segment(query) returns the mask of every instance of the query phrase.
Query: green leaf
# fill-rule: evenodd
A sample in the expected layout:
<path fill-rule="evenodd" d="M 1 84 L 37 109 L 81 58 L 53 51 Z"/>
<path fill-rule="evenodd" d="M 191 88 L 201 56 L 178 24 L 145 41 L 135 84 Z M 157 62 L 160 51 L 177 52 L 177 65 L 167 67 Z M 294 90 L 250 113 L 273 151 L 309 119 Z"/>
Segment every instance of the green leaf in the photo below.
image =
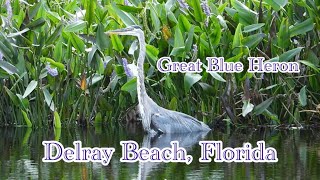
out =
<path fill-rule="evenodd" d="M 20 102 L 17 96 L 10 91 L 12 90 L 9 90 L 5 85 L 4 88 L 12 101 L 14 105 L 19 106 L 20 104 Z"/>
<path fill-rule="evenodd" d="M 314 24 L 311 18 L 310 18 L 306 20 L 291 27 L 290 27 L 289 31 L 290 33 L 290 37 L 293 37 L 298 35 L 303 34 L 309 31 L 313 30 L 314 26 Z"/>
<path fill-rule="evenodd" d="M 0 60 L 0 67 L 4 70 L 11 75 L 14 74 L 18 74 L 18 69 L 10 63 L 6 61 L 2 60 Z"/>
<path fill-rule="evenodd" d="M 100 112 L 98 112 L 95 117 L 94 125 L 95 124 L 101 124 L 102 122 L 102 116 Z"/>
<path fill-rule="evenodd" d="M 146 47 L 146 51 L 147 55 L 152 61 L 149 63 L 153 66 L 156 66 L 156 62 L 158 58 L 159 50 L 155 47 L 151 45 L 147 44 Z"/>
<path fill-rule="evenodd" d="M 54 111 L 55 110 L 54 101 L 53 103 L 53 98 L 49 92 L 46 88 L 41 89 L 43 90 L 43 95 L 44 93 L 45 100 L 51 111 Z"/>
<path fill-rule="evenodd" d="M 184 45 L 184 41 L 183 36 L 179 27 L 177 26 L 176 25 L 175 30 L 174 42 L 174 46 L 175 48 L 179 47 L 183 47 Z"/>
<path fill-rule="evenodd" d="M 247 33 L 250 32 L 254 31 L 259 29 L 265 25 L 265 23 L 257 23 L 259 24 L 254 24 L 246 26 L 244 28 L 243 32 Z"/>
<path fill-rule="evenodd" d="M 133 101 L 134 101 L 135 98 L 137 93 L 137 78 L 133 78 L 131 79 L 122 86 L 121 89 L 123 91 L 129 92 L 131 96 Z"/>
<path fill-rule="evenodd" d="M 300 53 L 303 48 L 304 47 L 300 47 L 293 49 L 286 52 L 279 56 L 279 61 L 282 62 L 287 62 L 291 59 L 296 55 Z"/>
<path fill-rule="evenodd" d="M 303 60 L 299 60 L 299 62 L 309 67 L 315 71 L 315 72 L 319 73 L 320 71 L 320 69 L 318 68 L 312 63 L 308 61 Z"/>
<path fill-rule="evenodd" d="M 194 34 L 194 26 L 190 26 L 192 27 L 188 30 L 188 36 L 185 43 L 185 50 L 186 52 L 190 52 L 192 46 Z"/>
<path fill-rule="evenodd" d="M 69 39 L 70 39 L 73 46 L 74 47 L 80 52 L 80 53 L 85 51 L 85 45 L 83 41 L 79 38 L 79 36 L 72 32 L 73 33 L 70 33 Z"/>
<path fill-rule="evenodd" d="M 150 3 L 150 14 L 153 26 L 154 26 L 154 32 L 156 32 L 160 31 L 161 25 L 161 23 L 158 17 L 157 12 L 153 5 Z"/>
<path fill-rule="evenodd" d="M 243 118 L 244 117 L 253 110 L 254 106 L 255 105 L 251 104 L 249 100 L 244 100 L 243 102 L 242 113 Z"/>
<path fill-rule="evenodd" d="M 57 111 L 54 111 L 54 127 L 57 128 L 61 128 L 61 122 L 60 117 Z"/>
<path fill-rule="evenodd" d="M 306 86 L 304 86 L 300 89 L 299 96 L 299 101 L 302 106 L 303 107 L 307 105 L 307 99 L 306 90 Z"/>
<path fill-rule="evenodd" d="M 89 27 L 91 26 L 95 18 L 96 1 L 97 0 L 87 0 L 85 1 L 84 2 L 84 8 L 86 11 L 85 15 L 85 19 L 88 23 Z"/>
<path fill-rule="evenodd" d="M 118 8 L 123 11 L 130 13 L 140 13 L 143 9 L 142 7 L 128 6 L 120 4 L 117 4 Z"/>
<path fill-rule="evenodd" d="M 127 26 L 136 25 L 137 23 L 135 21 L 134 17 L 130 14 L 127 13 L 120 10 L 115 3 L 111 3 L 112 10 L 115 12 L 118 17 L 120 17 L 120 18 L 125 25 Z"/>
<path fill-rule="evenodd" d="M 253 112 L 254 112 L 255 115 L 259 115 L 263 113 L 272 103 L 274 98 L 270 98 L 266 100 L 261 103 L 255 107 Z"/>
<path fill-rule="evenodd" d="M 286 49 L 290 44 L 290 38 L 289 27 L 289 23 L 287 18 L 284 18 L 282 21 L 279 29 L 280 29 L 278 33 L 278 41 L 277 39 L 279 47 L 282 47 L 280 48 Z"/>
<path fill-rule="evenodd" d="M 28 28 L 32 30 L 42 26 L 44 25 L 46 21 L 44 21 L 46 20 L 42 17 L 38 19 L 34 21 L 33 21 L 27 25 L 25 26 Z"/>
<path fill-rule="evenodd" d="M 34 80 L 32 80 L 28 85 L 24 93 L 23 98 L 25 98 L 30 94 L 34 91 L 33 90 L 37 87 L 38 82 Z"/>
<path fill-rule="evenodd" d="M 96 33 L 97 40 L 96 38 L 97 45 L 100 50 L 104 50 L 108 48 L 110 45 L 110 40 L 109 36 L 105 35 L 104 31 L 104 27 L 103 24 L 100 23 L 98 26 L 97 31 L 97 35 Z"/>
<path fill-rule="evenodd" d="M 202 9 L 200 5 L 200 1 L 198 0 L 193 0 L 189 2 L 191 3 L 190 4 L 194 11 L 194 13 L 193 14 L 197 22 L 203 22 L 203 18 Z"/>
<path fill-rule="evenodd" d="M 265 110 L 263 113 L 264 116 L 268 117 L 272 120 L 278 124 L 280 124 L 280 120 L 277 115 L 271 112 L 266 109 Z"/>
<path fill-rule="evenodd" d="M 119 52 L 123 51 L 124 48 L 120 39 L 117 35 L 111 35 L 110 38 L 111 36 L 111 41 L 113 48 L 114 49 Z"/>
<path fill-rule="evenodd" d="M 209 72 L 208 72 L 213 78 L 217 80 L 222 82 L 226 82 L 226 80 L 221 77 L 217 72 L 211 71 Z M 203 64 L 203 66 L 207 71 L 208 67 L 207 66 Z"/>
<path fill-rule="evenodd" d="M 190 88 L 197 82 L 200 80 L 201 80 L 202 76 L 198 74 L 192 73 L 186 73 L 184 77 L 184 88 L 186 93 L 189 92 Z"/>
<path fill-rule="evenodd" d="M 176 110 L 177 108 L 177 99 L 174 97 L 173 97 L 170 102 L 168 106 L 168 109 L 172 110 Z"/>
<path fill-rule="evenodd" d="M 46 42 L 46 44 L 51 45 L 57 38 L 61 36 L 62 27 L 64 26 L 60 25 L 55 29 L 55 30 L 53 34 L 50 36 L 49 37 Z"/>
<path fill-rule="evenodd" d="M 86 22 L 81 20 L 77 20 L 79 21 L 72 22 L 72 23 L 67 25 L 66 27 L 65 25 L 64 31 L 67 32 L 78 32 L 82 30 L 86 27 Z"/>
<path fill-rule="evenodd" d="M 244 38 L 242 42 L 243 45 L 249 47 L 247 48 L 252 49 L 256 47 L 263 39 L 266 35 L 263 33 L 259 33 L 257 34 L 251 35 L 247 37 Z"/>
<path fill-rule="evenodd" d="M 257 23 L 257 13 L 246 6 L 237 0 L 231 0 L 231 2 L 232 6 L 236 9 L 239 14 L 239 19 L 241 24 L 248 25 L 254 24 Z"/>
<path fill-rule="evenodd" d="M 27 113 L 25 111 L 21 110 L 23 117 L 27 125 L 27 127 L 30 127 L 28 128 L 32 127 L 32 123 L 28 117 Z"/>
<path fill-rule="evenodd" d="M 275 11 L 279 11 L 280 9 L 284 9 L 283 8 L 288 2 L 288 0 L 264 0 L 264 2 L 271 6 Z"/>

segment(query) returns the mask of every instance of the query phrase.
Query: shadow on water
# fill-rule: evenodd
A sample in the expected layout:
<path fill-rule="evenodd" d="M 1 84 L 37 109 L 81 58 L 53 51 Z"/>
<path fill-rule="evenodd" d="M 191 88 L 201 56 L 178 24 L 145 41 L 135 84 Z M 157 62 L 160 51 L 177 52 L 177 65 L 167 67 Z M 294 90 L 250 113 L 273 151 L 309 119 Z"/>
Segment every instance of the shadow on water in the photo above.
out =
<path fill-rule="evenodd" d="M 267 129 L 261 129 L 257 130 L 247 129 L 236 129 L 228 133 L 217 131 L 210 132 L 206 135 L 200 134 L 150 136 L 143 134 L 141 129 L 112 128 L 72 129 L 62 129 L 61 132 L 52 130 L 43 129 L 33 130 L 25 128 L 2 128 L 0 131 L 0 162 L 1 167 L 0 170 L 1 178 L 8 179 L 23 179 L 28 178 L 35 179 L 39 178 L 48 179 L 76 179 L 130 179 L 134 178 L 143 179 L 188 179 L 204 177 L 211 179 L 242 179 L 246 178 L 263 179 L 317 179 L 320 175 L 320 132 L 309 130 L 281 131 Z M 224 143 L 224 147 L 241 147 L 244 142 L 250 142 L 255 148 L 257 140 L 265 140 L 267 145 L 275 148 L 278 153 L 278 163 L 216 163 L 212 161 L 211 163 L 199 163 L 200 151 L 199 140 L 220 140 Z M 61 161 L 54 163 L 46 163 L 42 162 L 44 148 L 42 144 L 42 140 L 59 140 L 66 147 L 73 147 L 73 141 L 77 140 L 81 140 L 84 147 L 114 147 L 116 150 L 108 166 L 104 166 L 99 163 L 68 163 Z M 142 147 L 156 147 L 161 148 L 166 146 L 170 146 L 170 141 L 174 140 L 178 140 L 181 146 L 187 149 L 188 153 L 193 156 L 193 162 L 189 165 L 182 163 L 122 163 L 118 160 L 122 157 L 120 142 L 123 140 L 134 140 Z"/>

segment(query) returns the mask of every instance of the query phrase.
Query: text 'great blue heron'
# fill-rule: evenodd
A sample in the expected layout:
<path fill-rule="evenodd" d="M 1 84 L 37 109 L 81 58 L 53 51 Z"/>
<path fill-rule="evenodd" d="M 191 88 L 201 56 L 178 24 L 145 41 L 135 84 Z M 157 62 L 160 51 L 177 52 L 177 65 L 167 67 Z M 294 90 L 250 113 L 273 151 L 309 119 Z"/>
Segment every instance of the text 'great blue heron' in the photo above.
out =
<path fill-rule="evenodd" d="M 131 26 L 126 28 L 106 32 L 106 34 L 128 35 L 135 36 L 138 38 L 140 50 L 137 63 L 138 76 L 137 77 L 137 92 L 139 104 L 139 110 L 142 120 L 143 127 L 146 132 L 150 133 L 154 131 L 164 133 L 182 133 L 202 131 L 209 131 L 210 129 L 205 123 L 201 122 L 194 118 L 190 116 L 183 113 L 178 112 L 165 109 L 156 104 L 147 94 L 144 82 L 144 71 L 143 66 L 145 58 L 146 52 L 146 45 L 145 40 L 144 33 L 139 26 Z"/>

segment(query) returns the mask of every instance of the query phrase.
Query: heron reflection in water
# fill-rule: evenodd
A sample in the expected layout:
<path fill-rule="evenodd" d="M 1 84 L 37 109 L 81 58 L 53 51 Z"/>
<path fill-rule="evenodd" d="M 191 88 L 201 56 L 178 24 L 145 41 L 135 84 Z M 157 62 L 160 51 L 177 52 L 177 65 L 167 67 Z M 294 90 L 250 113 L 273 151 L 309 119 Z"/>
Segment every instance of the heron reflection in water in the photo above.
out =
<path fill-rule="evenodd" d="M 156 104 L 147 94 L 144 82 L 144 71 L 143 66 L 145 58 L 146 52 L 146 46 L 144 33 L 140 27 L 141 26 L 131 26 L 126 28 L 106 32 L 106 34 L 126 35 L 137 36 L 139 43 L 139 54 L 137 64 L 138 75 L 137 78 L 137 91 L 139 106 L 139 112 L 141 116 L 144 130 L 149 133 L 186 133 L 191 132 L 210 131 L 210 128 L 204 123 L 190 116 L 180 112 L 165 109 Z"/>

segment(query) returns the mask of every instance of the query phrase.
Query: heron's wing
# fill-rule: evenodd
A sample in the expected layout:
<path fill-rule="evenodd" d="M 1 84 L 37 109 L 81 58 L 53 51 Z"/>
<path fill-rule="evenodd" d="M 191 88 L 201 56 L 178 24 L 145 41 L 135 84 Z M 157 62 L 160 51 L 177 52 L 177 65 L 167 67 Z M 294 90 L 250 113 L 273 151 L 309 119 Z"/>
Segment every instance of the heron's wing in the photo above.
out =
<path fill-rule="evenodd" d="M 192 132 L 207 131 L 207 133 L 210 129 L 205 123 L 201 122 L 194 118 L 186 114 L 161 108 L 158 113 L 154 113 L 151 118 L 151 123 L 154 128 L 164 133 L 185 133 Z"/>

